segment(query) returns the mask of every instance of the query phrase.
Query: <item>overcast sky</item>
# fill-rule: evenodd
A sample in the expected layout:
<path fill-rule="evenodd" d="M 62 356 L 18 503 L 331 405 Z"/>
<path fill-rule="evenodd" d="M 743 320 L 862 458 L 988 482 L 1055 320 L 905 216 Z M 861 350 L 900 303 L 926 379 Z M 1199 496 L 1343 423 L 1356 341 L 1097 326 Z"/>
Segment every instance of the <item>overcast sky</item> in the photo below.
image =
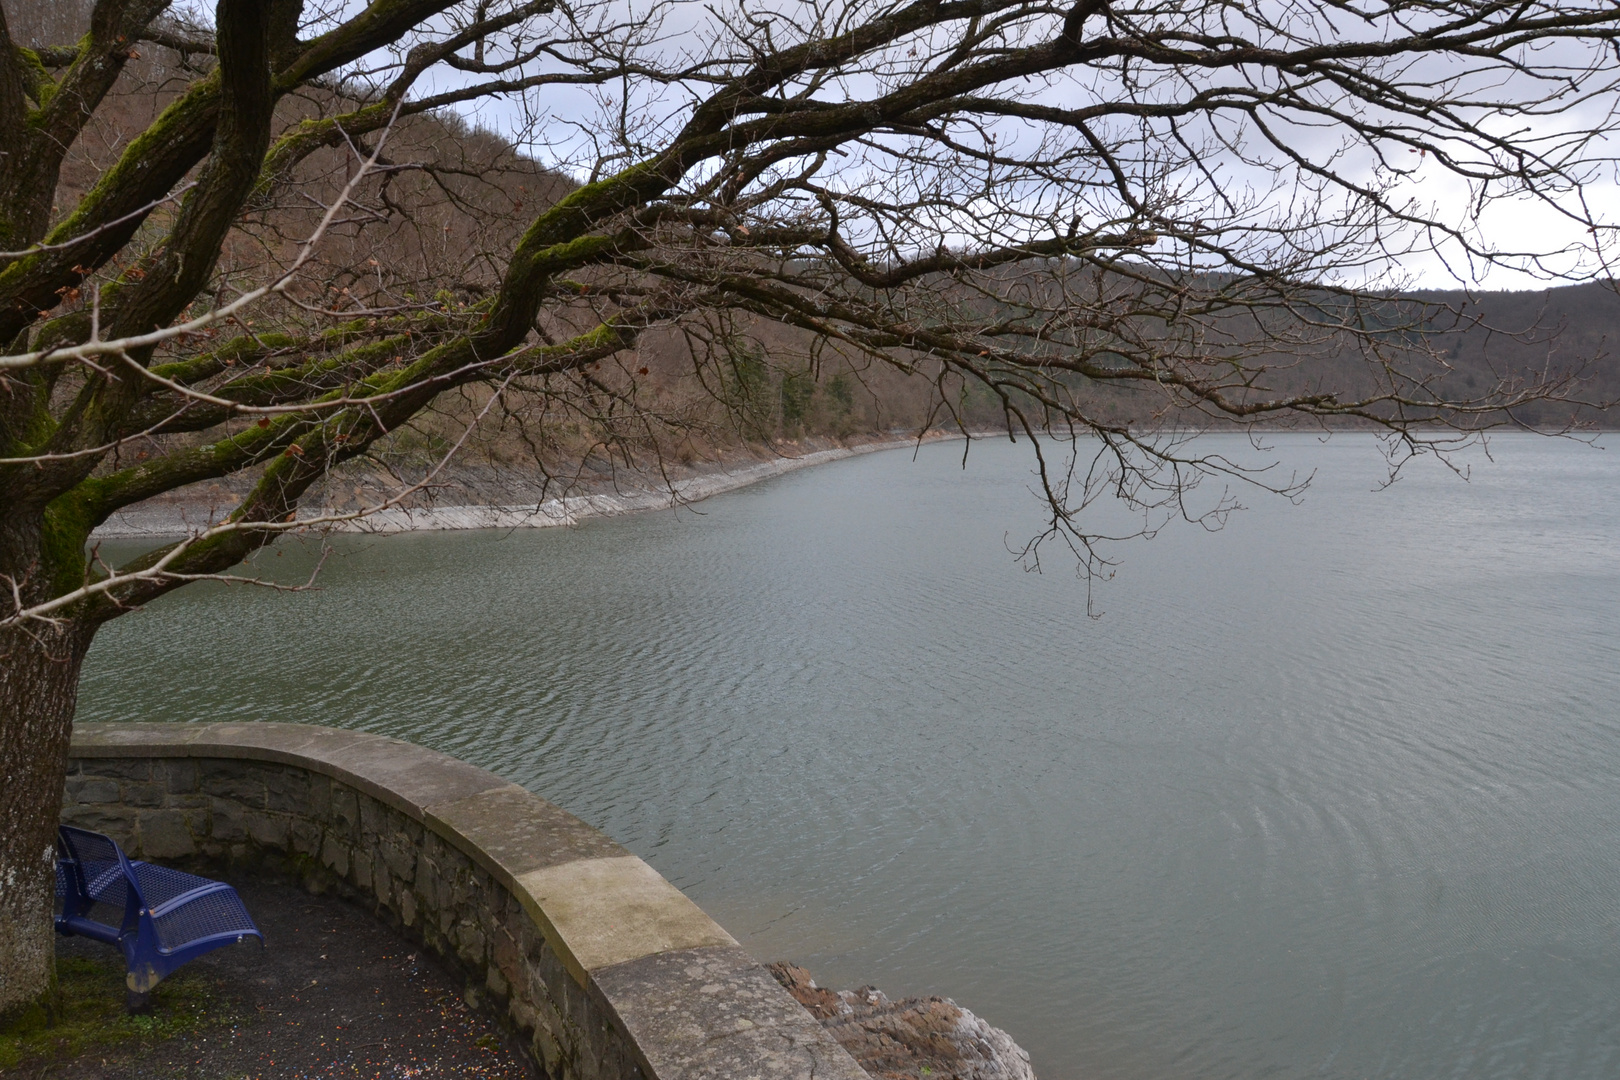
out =
<path fill-rule="evenodd" d="M 1398 168 L 1390 195 L 1449 225 L 1472 230 L 1482 242 L 1500 251 L 1544 254 L 1543 272 L 1471 262 L 1453 245 L 1434 246 L 1416 235 L 1394 245 L 1400 253 L 1393 264 L 1352 266 L 1344 271 L 1350 279 L 1390 270 L 1423 287 L 1544 288 L 1550 273 L 1580 277 L 1605 273 L 1594 242 L 1608 239 L 1539 200 L 1503 200 L 1476 214 L 1467 183 L 1433 158 L 1396 146 L 1388 156 Z M 589 132 L 601 129 L 601 117 L 627 114 L 651 142 L 684 117 L 692 96 L 679 89 L 614 85 L 591 91 L 549 87 L 522 100 L 497 97 L 463 109 L 468 120 L 507 136 L 544 163 L 585 179 L 597 154 Z M 615 0 L 588 7 L 576 1 L 576 9 L 605 25 L 616 24 L 645 32 L 644 55 L 670 65 L 715 53 L 716 12 L 735 15 L 738 0 Z M 1306 40 L 1382 34 L 1377 24 L 1346 17 L 1347 5 L 1332 6 L 1325 0 L 1261 0 L 1258 7 L 1219 5 L 1199 0 L 1119 0 L 1115 12 L 1156 12 L 1142 17 L 1162 21 L 1179 10 L 1190 24 L 1214 11 L 1226 20 L 1243 17 L 1233 12 L 1268 11 Z M 1297 195 L 1281 154 L 1249 138 L 1249 161 L 1212 151 L 1201 164 L 1214 170 L 1229 189 L 1276 208 Z M 1606 93 L 1575 108 L 1490 121 L 1493 131 L 1539 144 L 1613 124 L 1614 94 Z M 1290 147 L 1317 161 L 1334 160 L 1336 169 L 1356 182 L 1372 182 L 1380 172 L 1366 148 L 1343 149 L 1344 131 L 1281 123 Z M 1592 167 L 1583 201 L 1576 192 L 1561 196 L 1564 209 L 1612 223 L 1619 190 L 1611 163 Z M 1071 107 L 1117 91 L 1109 76 L 1083 72 L 1045 82 L 1035 96 L 1043 102 Z M 749 0 L 748 11 L 775 24 L 775 40 L 786 40 L 814 17 L 815 0 Z M 1473 77 L 1471 93 L 1507 101 L 1544 94 L 1548 84 L 1492 73 Z M 845 159 L 838 181 L 852 187 L 882 182 L 883 158 L 869 153 Z M 1541 49 L 1524 57 L 1540 65 L 1589 63 L 1592 54 L 1578 42 Z M 1409 83 L 1460 73 L 1458 67 L 1426 62 L 1402 73 Z M 1003 149 L 1034 137 L 1029 126 L 1005 122 L 992 126 Z M 419 93 L 441 88 L 467 77 L 441 68 L 419 83 Z M 825 89 L 820 96 L 871 92 L 876 83 L 868 77 Z M 360 7 L 358 0 L 331 0 L 327 17 L 340 17 Z M 1594 158 L 1610 152 L 1601 141 L 1585 151 Z M 824 18 L 839 0 L 824 0 L 820 6 Z M 876 3 L 846 0 L 873 11 Z M 312 2 L 305 17 L 319 11 Z"/>

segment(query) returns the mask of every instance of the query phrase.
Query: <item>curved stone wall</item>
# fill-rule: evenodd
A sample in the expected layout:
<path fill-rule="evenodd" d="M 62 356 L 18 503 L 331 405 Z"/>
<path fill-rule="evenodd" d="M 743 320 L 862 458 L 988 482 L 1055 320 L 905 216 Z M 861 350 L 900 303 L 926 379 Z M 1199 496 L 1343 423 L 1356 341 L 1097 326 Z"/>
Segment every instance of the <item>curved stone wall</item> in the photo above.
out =
<path fill-rule="evenodd" d="M 473 996 L 487 995 L 527 1039 L 536 1060 L 554 1080 L 717 1078 L 868 1080 L 867 1075 L 800 1005 L 716 923 L 647 864 L 578 819 L 513 783 L 451 757 L 390 738 L 357 732 L 281 723 L 85 724 L 75 729 L 62 820 L 111 834 L 134 855 L 152 860 L 270 863 L 297 874 L 312 888 L 337 888 L 370 903 L 380 915 L 462 968 Z"/>

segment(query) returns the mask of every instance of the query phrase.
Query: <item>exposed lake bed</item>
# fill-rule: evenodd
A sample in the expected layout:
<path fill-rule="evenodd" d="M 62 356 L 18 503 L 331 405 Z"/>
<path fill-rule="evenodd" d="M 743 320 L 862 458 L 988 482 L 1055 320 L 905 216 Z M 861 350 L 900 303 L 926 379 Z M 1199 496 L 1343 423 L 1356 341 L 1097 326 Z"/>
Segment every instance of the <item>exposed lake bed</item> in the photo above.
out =
<path fill-rule="evenodd" d="M 1043 575 L 1024 574 L 1008 552 L 1040 526 L 1025 447 L 976 443 L 962 471 L 960 443 L 841 461 L 721 497 L 690 511 L 593 522 L 578 529 L 344 538 L 315 593 L 185 591 L 104 629 L 87 662 L 79 719 L 278 719 L 361 727 L 438 747 L 524 784 L 603 828 L 688 892 L 761 960 L 794 959 L 829 984 L 951 996 L 1029 1048 L 1039 1077 L 1609 1077 L 1620 1063 L 1620 502 L 1620 465 L 1602 449 L 1519 436 L 1499 440 L 1468 484 L 1423 461 L 1391 490 L 1373 493 L 1380 462 L 1368 436 L 1277 437 L 1284 462 L 1319 471 L 1303 506 L 1255 494 L 1221 534 L 1183 527 L 1116 550 L 1124 565 L 1095 595 L 1104 618 L 1086 618 L 1086 587 L 1055 559 Z M 313 552 L 291 543 L 261 565 L 302 564 Z"/>

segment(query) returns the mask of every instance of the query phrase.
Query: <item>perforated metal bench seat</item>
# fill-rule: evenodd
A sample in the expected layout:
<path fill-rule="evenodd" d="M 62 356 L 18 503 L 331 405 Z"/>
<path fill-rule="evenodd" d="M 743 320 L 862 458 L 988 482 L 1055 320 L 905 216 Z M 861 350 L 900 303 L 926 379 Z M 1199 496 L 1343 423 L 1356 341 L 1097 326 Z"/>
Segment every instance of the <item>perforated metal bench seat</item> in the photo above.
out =
<path fill-rule="evenodd" d="M 235 890 L 227 884 L 159 865 L 129 859 L 108 836 L 68 826 L 59 826 L 56 892 L 59 908 L 55 923 L 58 934 L 83 936 L 119 946 L 126 959 L 126 981 L 132 1008 L 140 1005 L 158 982 L 184 964 L 214 949 L 253 937 L 264 940 Z"/>

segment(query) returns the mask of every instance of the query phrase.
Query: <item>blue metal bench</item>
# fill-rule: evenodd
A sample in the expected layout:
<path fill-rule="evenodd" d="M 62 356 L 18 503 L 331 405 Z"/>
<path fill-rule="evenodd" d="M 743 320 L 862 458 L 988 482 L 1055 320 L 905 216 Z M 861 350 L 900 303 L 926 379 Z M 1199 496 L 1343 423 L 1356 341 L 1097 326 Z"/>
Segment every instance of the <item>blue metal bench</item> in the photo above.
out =
<path fill-rule="evenodd" d="M 62 935 L 79 935 L 119 946 L 126 960 L 127 1005 L 132 1012 L 144 1008 L 154 987 L 166 976 L 189 961 L 216 948 L 241 942 L 249 935 L 264 940 L 235 890 L 224 883 L 129 858 L 109 836 L 69 826 L 59 826 L 56 892 L 60 910 L 54 925 Z"/>

